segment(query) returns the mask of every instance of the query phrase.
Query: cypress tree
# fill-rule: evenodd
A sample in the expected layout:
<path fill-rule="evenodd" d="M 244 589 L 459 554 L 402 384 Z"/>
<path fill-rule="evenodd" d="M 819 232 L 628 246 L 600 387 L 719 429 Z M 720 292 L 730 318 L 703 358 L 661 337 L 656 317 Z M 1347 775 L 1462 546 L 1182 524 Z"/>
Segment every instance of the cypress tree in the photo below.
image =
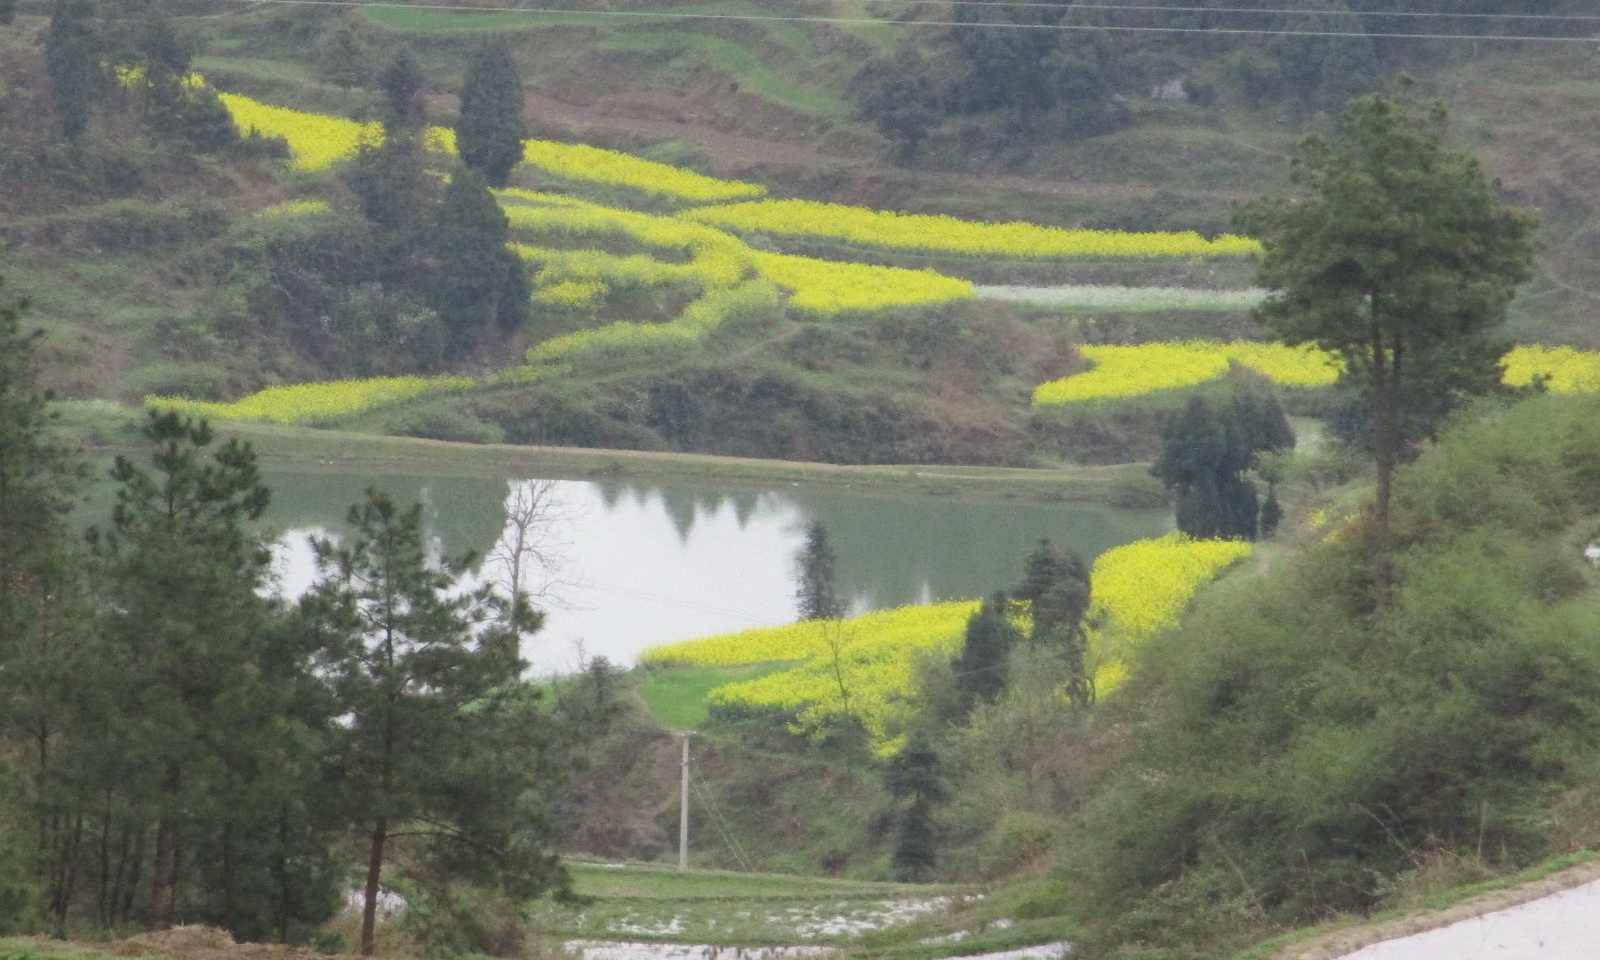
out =
<path fill-rule="evenodd" d="M 384 93 L 386 110 L 384 125 L 390 137 L 400 130 L 415 130 L 420 124 L 422 111 L 418 96 L 424 84 L 424 78 L 419 64 L 409 49 L 400 49 L 380 74 L 379 83 Z"/>
<path fill-rule="evenodd" d="M 1255 486 L 1244 474 L 1252 467 L 1258 453 L 1286 448 L 1293 445 L 1293 437 L 1277 403 L 1247 393 L 1237 394 L 1232 402 L 1218 410 L 1199 396 L 1191 399 L 1184 411 L 1170 421 L 1164 430 L 1162 450 L 1150 470 L 1175 498 L 1177 527 L 1183 532 L 1196 538 L 1255 539 L 1257 535 L 1258 501 Z"/>
<path fill-rule="evenodd" d="M 893 855 L 898 879 L 914 882 L 928 880 L 937 861 L 938 840 L 933 817 L 934 807 L 948 798 L 948 788 L 942 775 L 942 759 L 926 735 L 919 731 L 913 733 L 904 749 L 890 761 L 885 772 L 885 785 L 893 796 L 902 801 L 909 801 L 900 814 L 900 827 Z"/>
<path fill-rule="evenodd" d="M 478 48 L 468 68 L 461 93 L 459 117 L 456 128 L 458 150 L 464 164 L 481 172 L 492 187 L 505 187 L 511 171 L 522 157 L 523 141 L 527 135 L 523 118 L 524 100 L 521 80 L 509 48 L 502 39 L 490 39 Z"/>
<path fill-rule="evenodd" d="M 70 140 L 75 140 L 86 131 L 92 106 L 105 90 L 107 83 L 101 63 L 101 51 L 93 20 L 95 11 L 91 0 L 55 0 L 45 39 L 46 65 L 51 84 L 51 100 L 64 134 Z"/>
<path fill-rule="evenodd" d="M 432 243 L 437 269 L 434 286 L 434 303 L 445 332 L 448 353 L 456 358 L 471 352 L 488 332 L 511 329 L 527 313 L 525 268 L 516 254 L 507 247 L 509 223 L 480 172 L 469 168 L 457 171 L 442 198 Z"/>

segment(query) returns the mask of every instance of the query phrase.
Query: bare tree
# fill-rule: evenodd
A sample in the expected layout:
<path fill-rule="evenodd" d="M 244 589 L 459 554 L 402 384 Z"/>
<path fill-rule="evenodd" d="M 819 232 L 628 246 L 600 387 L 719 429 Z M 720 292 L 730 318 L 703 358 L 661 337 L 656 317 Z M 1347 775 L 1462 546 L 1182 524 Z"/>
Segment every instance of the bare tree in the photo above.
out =
<path fill-rule="evenodd" d="M 501 537 L 486 556 L 486 578 L 512 597 L 524 597 L 542 607 L 562 606 L 562 592 L 578 583 L 567 573 L 565 551 L 571 544 L 565 537 L 566 528 L 576 519 L 576 510 L 561 500 L 554 480 L 535 479 L 512 482 L 503 509 L 505 523 Z"/>

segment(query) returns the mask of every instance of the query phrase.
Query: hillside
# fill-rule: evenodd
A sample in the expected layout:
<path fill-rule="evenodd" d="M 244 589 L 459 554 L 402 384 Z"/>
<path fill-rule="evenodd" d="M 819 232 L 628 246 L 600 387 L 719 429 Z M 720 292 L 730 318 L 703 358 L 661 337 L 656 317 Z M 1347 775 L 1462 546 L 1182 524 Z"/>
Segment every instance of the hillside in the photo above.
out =
<path fill-rule="evenodd" d="M 1583 3 L 1414 1 L 1387 13 L 1372 0 L 1289 10 L 1251 27 L 1218 1 L 1166 11 L 1114 4 L 902 3 L 901 0 L 625 0 L 548 11 L 524 1 L 353 6 L 299 0 L 0 0 L 0 312 L 44 330 L 18 341 L 15 382 L 30 387 L 32 350 L 71 440 L 118 453 L 147 448 L 133 426 L 143 407 L 176 409 L 253 443 L 265 462 L 316 461 L 315 470 L 473 474 L 492 505 L 508 476 L 648 477 L 1162 507 L 1169 497 L 1147 464 L 1179 444 L 1178 413 L 1230 458 L 1253 529 L 1256 481 L 1270 490 L 1278 535 L 1254 543 L 1173 535 L 1113 545 L 1086 563 L 1041 541 L 988 600 L 933 595 L 911 605 L 663 645 L 625 669 L 532 684 L 501 725 L 483 727 L 518 765 L 497 826 L 538 824 L 564 851 L 608 860 L 662 861 L 677 847 L 680 730 L 694 728 L 696 866 L 740 875 L 583 864 L 577 886 L 600 899 L 571 908 L 460 881 L 485 855 L 401 864 L 392 895 L 414 899 L 382 935 L 399 952 L 545 956 L 581 939 L 628 936 L 714 955 L 807 940 L 857 956 L 925 959 L 1072 941 L 1074 957 L 1179 960 L 1254 948 L 1321 923 L 1430 906 L 1471 886 L 1584 855 L 1599 839 L 1600 90 Z M 1235 210 L 1292 191 L 1291 162 L 1346 98 L 1367 89 L 1441 98 L 1450 148 L 1472 153 L 1508 200 L 1538 217 L 1538 255 L 1513 303 L 1490 398 L 1440 388 L 1440 406 L 1461 401 L 1415 436 L 1420 457 L 1399 472 L 1391 535 L 1372 512 L 1339 359 L 1268 340 L 1251 314 L 1262 242 L 1237 232 Z M 303 698 L 308 730 L 276 817 L 304 802 L 315 898 L 291 904 L 291 860 L 266 838 L 250 860 L 293 918 L 238 920 L 266 898 L 205 882 L 232 873 L 233 837 L 219 830 L 216 860 L 165 845 L 179 825 L 168 806 L 130 807 L 113 870 L 112 791 L 178 782 L 102 774 L 91 739 L 123 728 L 91 696 L 33 741 L 0 695 L 20 780 L 2 809 L 19 825 L 47 780 L 48 747 L 106 779 L 37 825 L 58 849 L 33 851 L 33 837 L 0 837 L 0 919 L 26 930 L 109 936 L 114 925 L 163 924 L 172 908 L 334 950 L 356 943 L 348 898 L 364 837 L 342 833 L 318 743 L 353 729 L 306 640 L 307 609 L 273 599 L 255 554 L 237 631 Z M 71 596 L 81 638 L 133 617 L 62 511 L 50 523 L 0 515 L 45 544 L 16 576 L 18 636 L 56 641 L 38 610 Z M 470 166 L 470 75 L 503 50 L 525 83 L 502 181 Z M 496 688 L 440 715 L 490 723 Z M 271 710 L 251 697 L 195 695 L 184 706 Z M 511 613 L 496 668 L 525 673 Z M 534 728 L 552 774 L 517 752 Z M 958 541 L 911 548 L 971 563 Z M 71 685 L 55 658 L 31 651 L 53 684 Z M 42 717 L 72 699 L 24 691 Z M 230 787 L 255 802 L 253 774 L 229 769 Z"/>
<path fill-rule="evenodd" d="M 483 35 L 511 37 L 528 87 L 525 116 L 533 136 L 612 147 L 791 197 L 995 221 L 1132 231 L 1227 232 L 1235 202 L 1287 188 L 1288 160 L 1302 135 L 1326 128 L 1329 110 L 1251 100 L 1224 82 L 1216 50 L 1167 52 L 1162 70 L 1184 72 L 1211 96 L 1156 100 L 1127 73 L 1118 94 L 1127 122 L 1095 137 L 1009 129 L 984 114 L 935 127 L 913 165 L 893 163 L 892 150 L 847 102 L 855 65 L 931 28 L 895 27 L 885 11 L 821 2 L 785 21 L 755 3 L 629 18 L 626 8 L 552 17 L 383 8 L 339 14 L 317 8 L 176 11 L 208 83 L 271 104 L 360 119 L 378 114 L 377 72 L 396 49 L 415 49 L 425 80 L 427 123 L 451 123 L 465 59 Z M 1122 284 L 1145 292 L 1111 303 L 1071 293 L 1028 304 L 992 286 L 935 307 L 897 306 L 837 322 L 790 299 L 774 314 L 750 287 L 742 327 L 644 364 L 582 361 L 583 374 L 394 404 L 370 414 L 323 416 L 321 423 L 448 439 L 547 442 L 853 462 L 944 462 L 1018 465 L 1149 456 L 1153 439 L 1150 410 L 1087 414 L 1028 403 L 1029 389 L 1078 369 L 1073 344 L 1254 335 L 1240 301 L 1174 300 L 1168 290 L 1245 291 L 1251 267 L 1238 257 L 1026 257 L 888 248 L 824 237 L 776 236 L 759 228 L 740 235 L 755 248 L 839 261 L 934 269 L 982 285 Z M 43 84 L 39 9 L 27 5 L 6 32 L 7 193 L 0 199 L 7 282 L 52 329 L 45 379 L 67 397 L 235 399 L 267 385 L 378 375 L 491 372 L 486 356 L 418 363 L 427 350 L 381 331 L 428 307 L 370 266 L 338 183 L 284 174 L 280 161 L 233 150 L 214 160 L 150 139 L 137 109 L 100 110 L 91 138 L 63 176 Z M 1536 274 L 1513 305 L 1509 335 L 1526 343 L 1600 347 L 1589 316 L 1600 284 L 1585 246 L 1600 199 L 1589 176 L 1596 150 L 1584 122 L 1600 84 L 1580 45 L 1565 43 L 1424 44 L 1393 43 L 1376 71 L 1415 70 L 1421 92 L 1449 103 L 1455 142 L 1478 153 L 1511 199 L 1542 217 Z M 493 351 L 503 358 L 570 330 L 617 319 L 662 324 L 684 307 L 684 280 L 581 307 L 537 306 L 534 322 Z M 683 208 L 679 203 L 527 172 L 523 183 L 656 214 Z M 337 222 L 258 216 L 287 200 L 333 201 Z M 350 251 L 337 262 L 311 254 L 325 243 Z"/>

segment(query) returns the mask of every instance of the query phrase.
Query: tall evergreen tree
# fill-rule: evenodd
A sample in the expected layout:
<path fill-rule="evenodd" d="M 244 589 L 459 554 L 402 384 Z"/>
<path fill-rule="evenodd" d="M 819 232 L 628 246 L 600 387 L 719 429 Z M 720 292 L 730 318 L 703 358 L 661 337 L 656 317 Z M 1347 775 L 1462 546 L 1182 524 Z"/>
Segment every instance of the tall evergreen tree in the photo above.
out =
<path fill-rule="evenodd" d="M 938 859 L 938 839 L 934 821 L 934 807 L 948 799 L 948 788 L 942 774 L 942 758 L 927 737 L 919 731 L 911 736 L 903 750 L 891 759 L 885 772 L 885 784 L 893 796 L 904 802 L 893 858 L 898 878 L 905 881 L 924 881 L 929 879 Z"/>
<path fill-rule="evenodd" d="M 183 859 L 200 824 L 227 814 L 227 771 L 240 769 L 241 759 L 227 756 L 234 746 L 217 738 L 219 729 L 246 729 L 267 719 L 254 709 L 262 698 L 265 648 L 272 610 L 264 595 L 271 557 L 247 525 L 260 518 L 270 498 L 250 447 L 233 439 L 214 448 L 215 434 L 205 422 L 153 411 L 142 433 L 153 448 L 149 470 L 119 455 L 110 474 L 118 489 L 110 527 L 93 537 L 104 566 L 105 631 L 118 676 L 116 740 L 123 764 L 135 764 L 143 772 L 129 802 L 155 822 L 150 858 L 149 917 L 159 927 L 174 921 L 185 903 L 180 884 L 188 872 Z"/>
<path fill-rule="evenodd" d="M 430 557 L 419 504 L 405 510 L 379 491 L 372 490 L 350 511 L 351 538 L 342 546 L 325 539 L 315 542 L 321 578 L 302 606 L 322 643 L 322 671 L 347 718 L 329 763 L 351 824 L 359 824 L 367 848 L 360 949 L 365 956 L 374 950 L 377 903 L 394 841 L 410 840 L 419 861 L 474 869 L 523 897 L 567 884 L 557 862 L 542 850 L 524 805 L 532 789 L 514 755 L 494 748 L 505 739 L 501 704 L 528 696 L 518 677 L 523 666 L 517 651 L 519 635 L 538 626 L 538 616 L 522 602 L 511 616 L 491 585 L 460 593 L 457 580 L 471 558 L 435 563 Z M 523 730 L 519 749 L 526 755 L 540 748 L 535 731 Z"/>
<path fill-rule="evenodd" d="M 1032 616 L 1030 641 L 1058 647 L 1064 653 L 1067 670 L 1066 691 L 1075 704 L 1084 706 L 1094 700 L 1093 680 L 1087 665 L 1087 619 L 1091 597 L 1091 580 L 1089 568 L 1075 552 L 1061 553 L 1044 537 L 1027 559 L 1023 583 L 1013 592 L 1013 598 L 1029 602 Z"/>
<path fill-rule="evenodd" d="M 410 131 L 420 127 L 423 113 L 419 96 L 424 83 L 424 77 L 420 66 L 410 49 L 402 48 L 394 56 L 379 75 L 379 84 L 384 93 L 386 110 L 384 118 L 384 126 L 389 136 L 393 136 L 398 131 Z"/>
<path fill-rule="evenodd" d="M 464 163 L 481 172 L 492 187 L 505 187 L 511 171 L 522 158 L 524 140 L 527 136 L 523 115 L 524 103 L 522 83 L 509 47 L 503 39 L 493 38 L 480 45 L 470 62 L 461 90 L 459 117 L 456 127 L 458 150 Z"/>
<path fill-rule="evenodd" d="M 1008 682 L 1010 651 L 1020 638 L 1020 633 L 1009 618 L 1009 605 L 1004 594 L 998 593 L 984 600 L 977 611 L 969 618 L 964 635 L 962 650 L 952 664 L 957 688 L 968 710 L 979 702 L 993 701 L 1004 690 Z"/>
<path fill-rule="evenodd" d="M 1255 464 L 1257 455 L 1293 446 L 1293 434 L 1275 401 L 1244 390 L 1219 409 L 1200 397 L 1192 398 L 1184 410 L 1170 420 L 1163 432 L 1162 450 L 1150 470 L 1176 500 L 1176 524 L 1181 531 L 1197 538 L 1254 539 L 1258 536 L 1258 503 L 1255 485 L 1245 474 Z"/>
<path fill-rule="evenodd" d="M 65 136 L 74 141 L 86 131 L 94 103 L 108 86 L 102 62 L 102 51 L 95 24 L 95 10 L 92 0 L 55 0 L 45 38 L 46 65 L 51 84 L 51 100 Z"/>
<path fill-rule="evenodd" d="M 1407 417 L 1419 409 L 1417 385 L 1426 384 L 1428 394 L 1453 400 L 1495 389 L 1506 343 L 1496 336 L 1516 287 L 1530 275 L 1533 219 L 1509 207 L 1473 157 L 1444 149 L 1441 132 L 1446 113 L 1439 106 L 1419 116 L 1406 100 L 1373 95 L 1352 101 L 1343 111 L 1341 129 L 1332 143 L 1314 137 L 1303 143 L 1293 179 L 1310 194 L 1299 198 L 1260 200 L 1241 211 L 1240 224 L 1264 243 L 1258 279 L 1270 294 L 1255 314 L 1273 335 L 1290 344 L 1312 343 L 1345 361 L 1339 384 L 1365 398 L 1376 478 L 1373 532 L 1373 578 L 1377 603 L 1387 605 L 1391 584 L 1389 518 L 1393 471 L 1426 422 Z M 1434 403 L 1430 412 L 1442 416 L 1452 403 Z"/>
<path fill-rule="evenodd" d="M 39 334 L 21 330 L 22 306 L 9 304 L 0 281 L 0 681 L 0 736 L 14 746 L 8 765 L 22 784 L 21 795 L 31 798 L 38 880 L 44 894 L 44 908 L 60 920 L 66 904 L 62 886 L 47 867 L 60 836 L 60 819 L 53 812 L 55 761 L 60 738 L 72 718 L 73 691 L 81 689 L 90 653 L 89 620 L 78 577 L 79 559 L 68 549 L 66 519 L 85 474 L 77 455 L 54 437 L 49 394 L 37 389 L 33 352 Z M 0 901 L 0 924 L 9 909 Z"/>
<path fill-rule="evenodd" d="M 447 335 L 447 352 L 458 357 L 468 354 L 488 335 L 507 332 L 527 319 L 529 287 L 525 267 L 516 253 L 507 246 L 509 227 L 506 215 L 495 200 L 481 174 L 470 168 L 457 171 L 442 197 L 431 245 L 435 261 L 434 304 Z"/>

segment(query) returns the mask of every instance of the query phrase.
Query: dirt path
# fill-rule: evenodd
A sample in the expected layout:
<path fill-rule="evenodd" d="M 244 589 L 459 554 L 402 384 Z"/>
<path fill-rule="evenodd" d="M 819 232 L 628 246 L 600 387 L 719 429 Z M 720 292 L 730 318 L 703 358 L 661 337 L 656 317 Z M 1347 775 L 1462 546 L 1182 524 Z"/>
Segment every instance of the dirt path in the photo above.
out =
<path fill-rule="evenodd" d="M 1576 866 L 1527 883 L 1487 893 L 1441 910 L 1390 920 L 1343 928 L 1300 941 L 1277 952 L 1272 960 L 1334 960 L 1376 943 L 1408 937 L 1447 926 L 1465 920 L 1535 901 L 1600 879 L 1600 860 Z"/>

